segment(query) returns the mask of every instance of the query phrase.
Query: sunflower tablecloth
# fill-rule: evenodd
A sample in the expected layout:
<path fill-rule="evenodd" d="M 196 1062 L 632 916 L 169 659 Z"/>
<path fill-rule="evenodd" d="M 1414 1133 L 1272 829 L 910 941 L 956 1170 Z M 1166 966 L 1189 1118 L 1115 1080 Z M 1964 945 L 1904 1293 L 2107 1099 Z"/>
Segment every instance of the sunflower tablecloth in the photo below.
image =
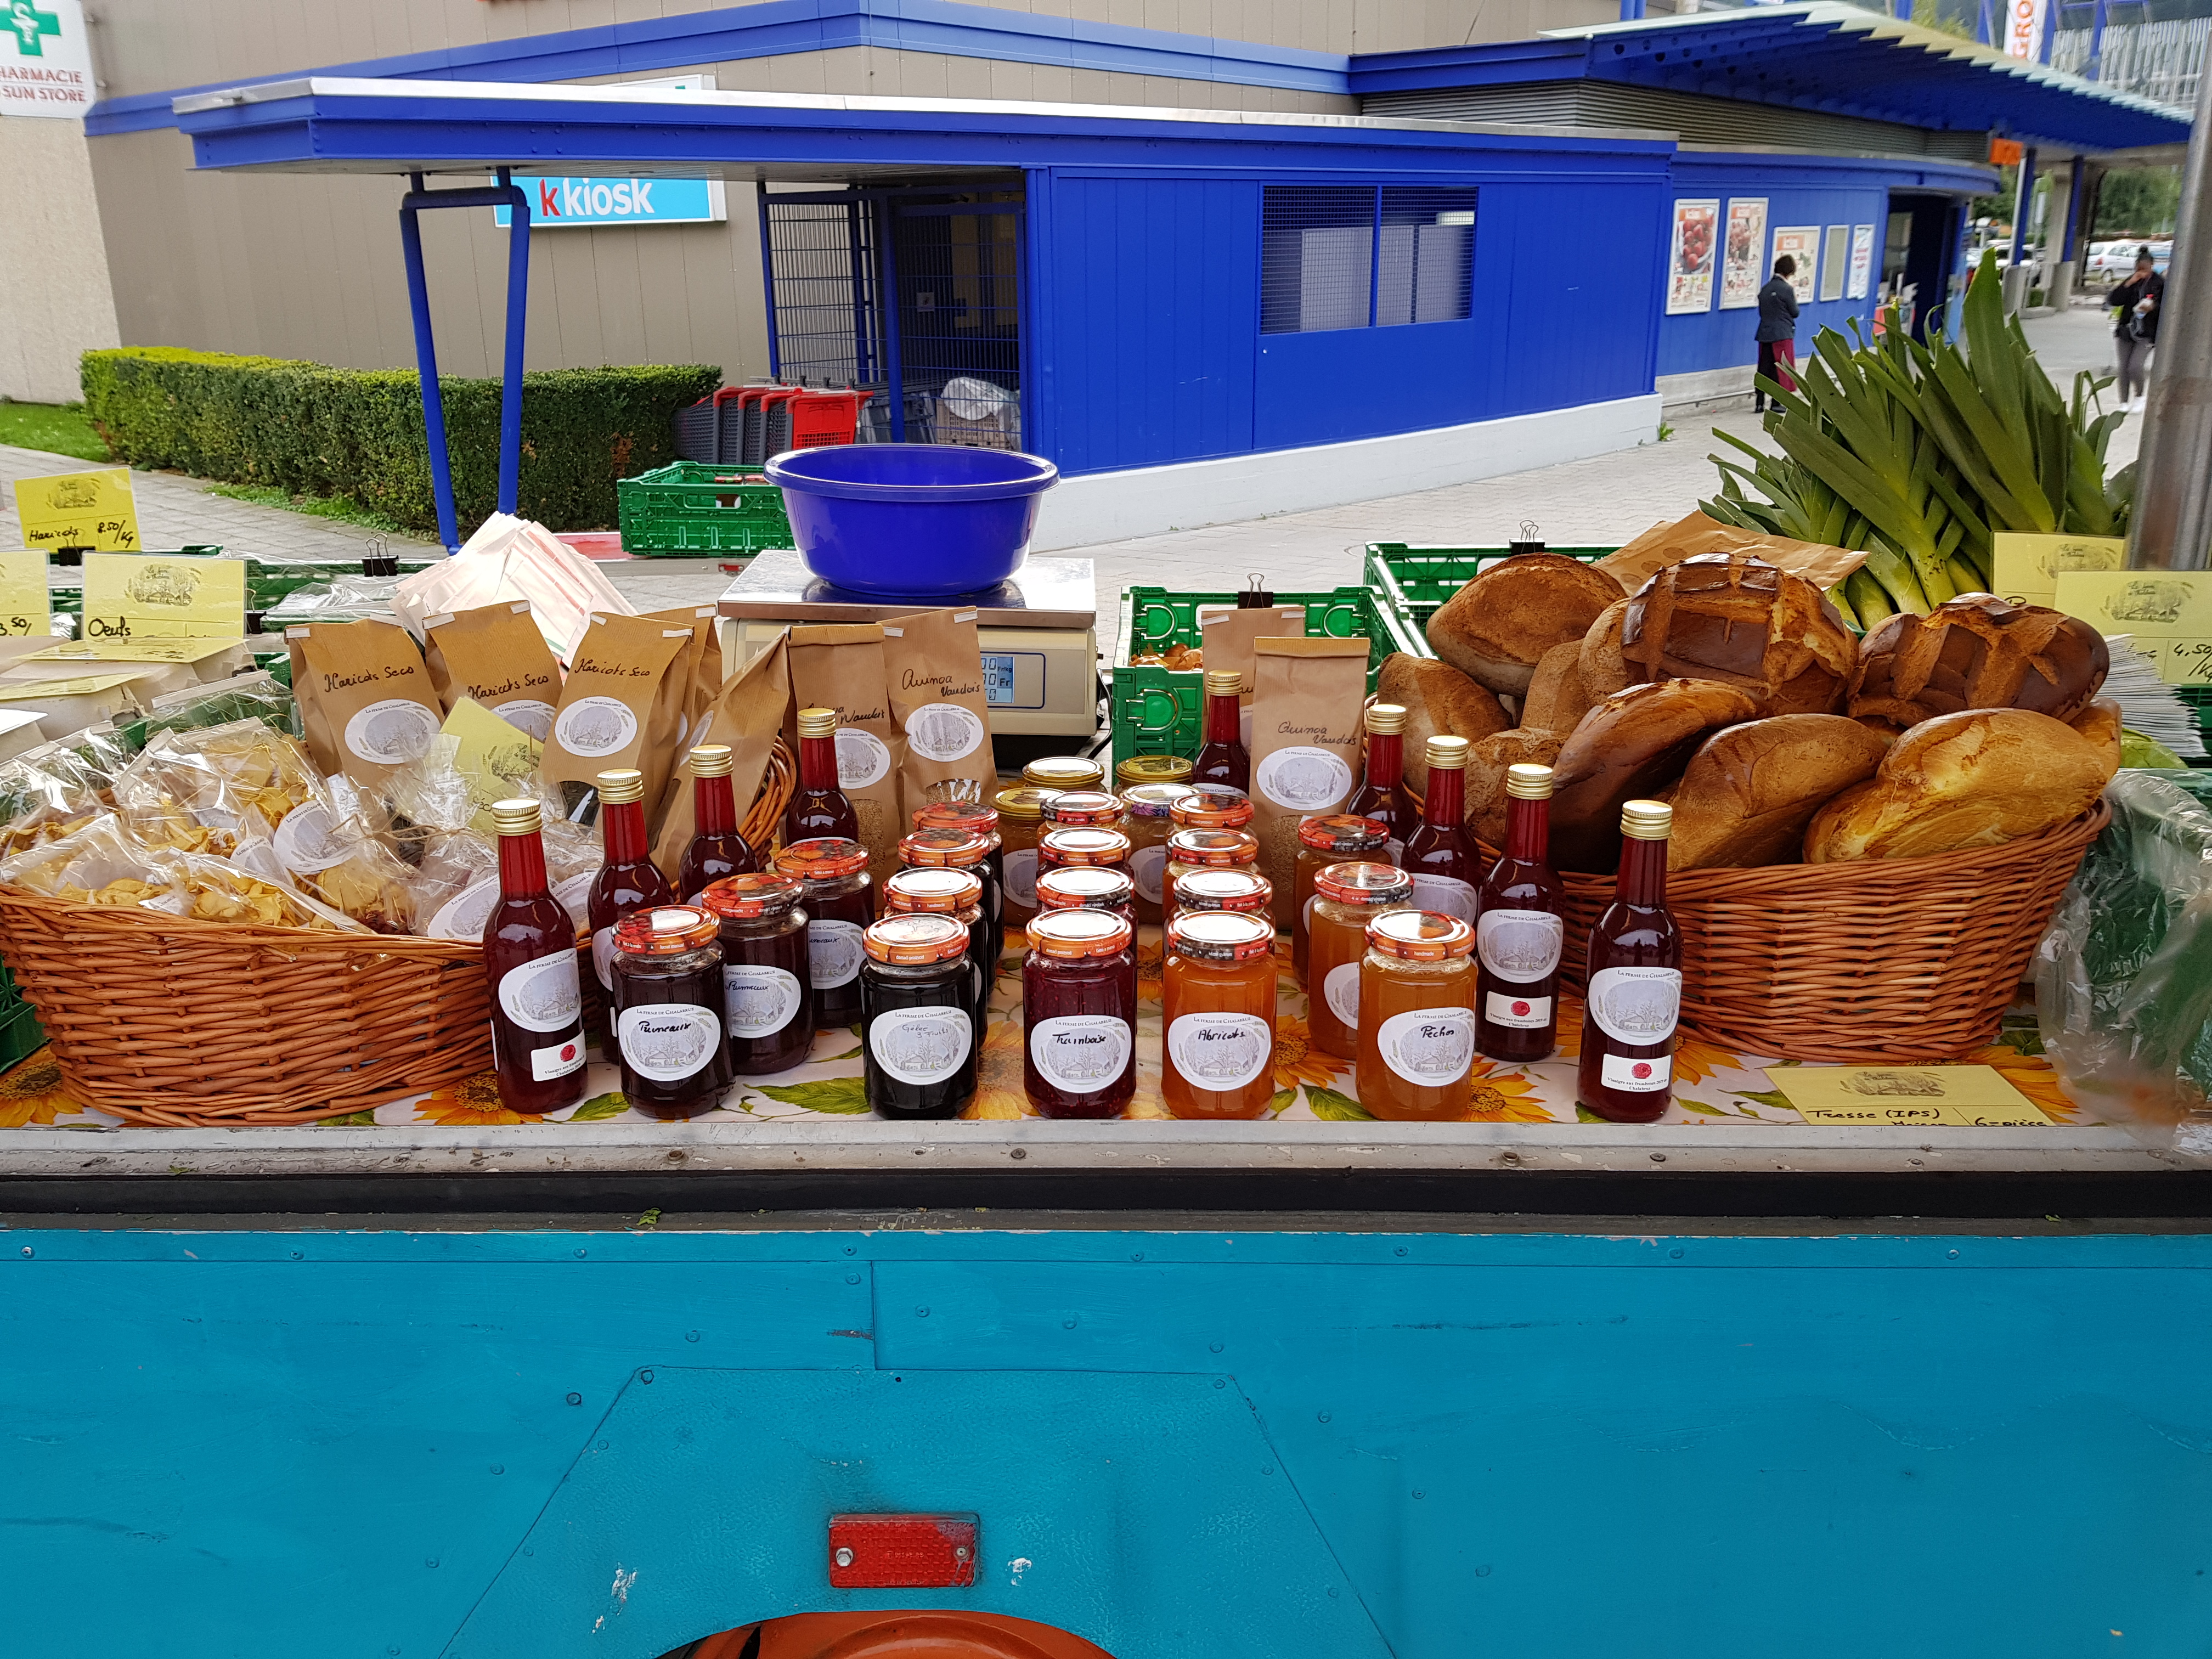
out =
<path fill-rule="evenodd" d="M 1790 1064 L 1730 1052 L 1685 1034 L 1675 1053 L 1675 1095 L 1662 1122 L 1691 1127 L 1803 1121 L 1784 1092 Z M 866 1115 L 859 1038 L 854 1028 L 841 1026 L 818 1034 L 809 1061 L 782 1074 L 739 1081 L 705 1121 Z M 627 1105 L 616 1066 L 593 1060 L 583 1101 L 544 1120 L 526 1118 L 501 1106 L 492 1073 L 314 1127 L 528 1124 L 541 1121 L 653 1121 Z M 1291 1121 L 1369 1119 L 1354 1096 L 1353 1064 L 1313 1049 L 1307 1035 L 1307 999 L 1291 977 L 1288 940 L 1278 941 L 1280 974 L 1273 1117 Z M 1477 1060 L 1468 1120 L 1541 1124 L 1595 1121 L 1575 1103 L 1575 1077 L 1583 1010 L 1578 1000 L 1562 997 L 1559 1051 L 1549 1060 L 1516 1066 Z M 962 1115 L 975 1120 L 1035 1116 L 1022 1091 L 1023 1048 L 1018 956 L 1010 953 L 997 984 L 980 1057 L 978 1090 Z M 67 1096 L 50 1049 L 41 1048 L 0 1077 L 0 1127 L 116 1124 L 109 1115 L 85 1109 Z M 2033 1016 L 2009 1016 L 1993 1046 L 1972 1059 L 1993 1066 L 2051 1121 L 2069 1124 L 2097 1121 L 2063 1094 L 2039 1047 Z M 1146 927 L 1140 939 L 1136 1090 L 1125 1117 L 1168 1118 L 1161 1094 L 1162 1036 L 1160 930 Z"/>

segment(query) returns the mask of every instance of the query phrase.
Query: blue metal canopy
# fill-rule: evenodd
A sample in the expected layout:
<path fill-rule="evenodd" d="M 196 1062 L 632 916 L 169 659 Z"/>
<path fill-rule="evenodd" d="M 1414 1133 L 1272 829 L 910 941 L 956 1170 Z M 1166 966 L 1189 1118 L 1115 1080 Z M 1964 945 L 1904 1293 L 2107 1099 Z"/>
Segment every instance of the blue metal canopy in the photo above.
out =
<path fill-rule="evenodd" d="M 1349 76 L 1354 94 L 1486 87 L 1503 88 L 1579 80 L 1603 82 L 1875 119 L 1942 131 L 1987 131 L 2064 150 L 2095 155 L 2187 143 L 2191 122 L 2182 112 L 1957 38 L 1828 0 L 1549 31 L 1535 40 L 1354 57 Z"/>

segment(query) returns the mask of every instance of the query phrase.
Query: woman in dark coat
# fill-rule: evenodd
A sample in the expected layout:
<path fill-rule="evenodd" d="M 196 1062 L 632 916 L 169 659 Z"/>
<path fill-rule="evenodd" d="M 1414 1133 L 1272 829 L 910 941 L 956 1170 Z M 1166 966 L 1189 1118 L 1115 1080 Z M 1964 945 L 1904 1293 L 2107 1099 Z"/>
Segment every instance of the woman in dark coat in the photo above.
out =
<path fill-rule="evenodd" d="M 1791 281 L 1796 267 L 1794 257 L 1784 253 L 1775 260 L 1772 276 L 1758 294 L 1758 374 L 1762 381 L 1770 379 L 1786 390 L 1795 391 L 1795 380 L 1784 365 L 1795 366 L 1794 335 L 1800 307 Z M 1764 412 L 1768 399 L 1763 383 L 1754 382 L 1754 411 Z"/>

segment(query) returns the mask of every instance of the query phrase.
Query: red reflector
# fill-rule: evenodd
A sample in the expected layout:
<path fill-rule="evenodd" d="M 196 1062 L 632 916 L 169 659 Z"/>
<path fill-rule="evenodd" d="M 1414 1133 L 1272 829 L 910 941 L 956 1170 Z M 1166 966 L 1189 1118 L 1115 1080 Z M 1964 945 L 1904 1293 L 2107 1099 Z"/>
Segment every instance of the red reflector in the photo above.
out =
<path fill-rule="evenodd" d="M 828 1559 L 830 1584 L 840 1589 L 967 1587 L 974 1584 L 978 1547 L 978 1520 L 974 1514 L 842 1515 L 830 1517 Z"/>

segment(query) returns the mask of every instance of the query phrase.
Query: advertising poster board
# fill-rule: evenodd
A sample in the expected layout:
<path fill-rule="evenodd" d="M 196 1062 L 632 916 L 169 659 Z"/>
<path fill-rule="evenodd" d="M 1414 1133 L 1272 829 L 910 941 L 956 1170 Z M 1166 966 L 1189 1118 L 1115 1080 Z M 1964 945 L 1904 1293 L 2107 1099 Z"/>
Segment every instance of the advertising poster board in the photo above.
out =
<path fill-rule="evenodd" d="M 1796 260 L 1795 275 L 1790 279 L 1801 307 L 1814 300 L 1820 229 L 1820 226 L 1778 228 L 1773 230 L 1770 264 L 1787 254 Z"/>
<path fill-rule="evenodd" d="M 1740 198 L 1729 201 L 1718 307 L 1722 309 L 1747 308 L 1756 305 L 1758 292 L 1765 279 L 1766 270 L 1760 258 L 1765 245 L 1768 198 Z"/>
<path fill-rule="evenodd" d="M 1666 309 L 1668 314 L 1704 313 L 1711 309 L 1720 204 L 1717 199 L 1679 200 L 1675 203 L 1670 251 L 1668 286 Z"/>

